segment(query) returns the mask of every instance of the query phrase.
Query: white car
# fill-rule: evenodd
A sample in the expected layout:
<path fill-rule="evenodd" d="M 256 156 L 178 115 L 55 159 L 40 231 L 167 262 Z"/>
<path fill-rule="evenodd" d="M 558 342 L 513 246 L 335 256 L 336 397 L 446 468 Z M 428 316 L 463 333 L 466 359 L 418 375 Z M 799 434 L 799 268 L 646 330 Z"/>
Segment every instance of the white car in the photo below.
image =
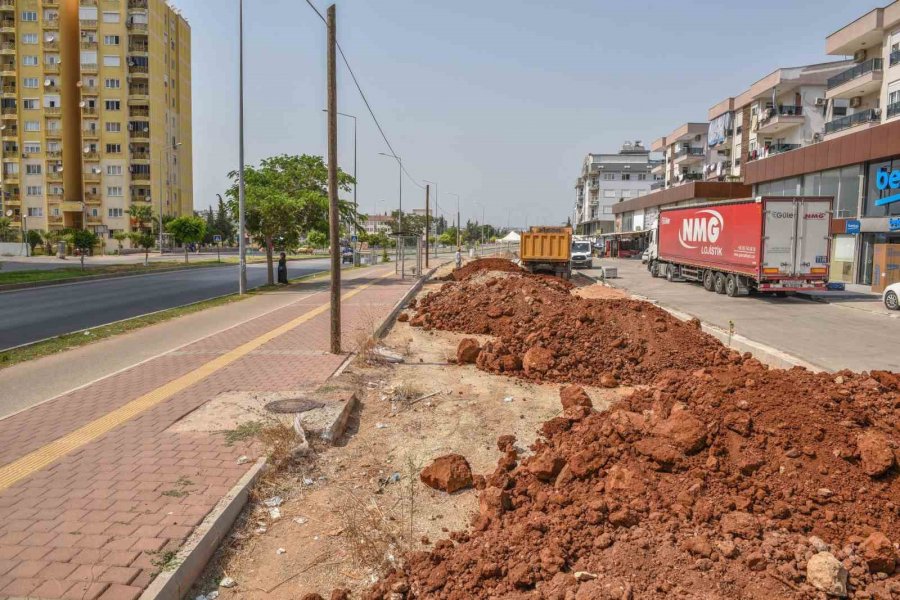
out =
<path fill-rule="evenodd" d="M 900 310 L 900 283 L 894 283 L 886 288 L 883 293 L 883 301 L 885 306 L 890 310 Z"/>
<path fill-rule="evenodd" d="M 642 264 L 646 264 L 649 260 L 650 256 L 650 250 L 649 248 L 643 252 L 641 257 L 642 261 Z"/>

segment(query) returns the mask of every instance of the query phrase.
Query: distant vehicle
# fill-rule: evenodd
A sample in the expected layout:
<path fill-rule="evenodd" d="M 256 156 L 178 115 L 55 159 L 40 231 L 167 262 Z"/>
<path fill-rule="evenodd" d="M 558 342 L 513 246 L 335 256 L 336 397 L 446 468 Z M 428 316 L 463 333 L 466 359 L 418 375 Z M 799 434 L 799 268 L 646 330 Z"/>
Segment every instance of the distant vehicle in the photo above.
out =
<path fill-rule="evenodd" d="M 572 232 L 571 227 L 547 227 L 535 226 L 529 231 L 522 234 L 520 245 L 520 255 L 522 267 L 533 273 L 542 272 L 553 274 L 566 279 L 571 278 Z"/>
<path fill-rule="evenodd" d="M 646 264 L 649 261 L 651 253 L 649 248 L 643 252 L 641 258 L 642 264 Z"/>
<path fill-rule="evenodd" d="M 892 310 L 900 310 L 900 283 L 895 283 L 888 286 L 883 293 L 883 301 L 887 309 Z"/>
<path fill-rule="evenodd" d="M 593 268 L 592 255 L 592 250 L 590 240 L 577 238 L 573 240 L 571 250 L 571 264 L 572 268 Z"/>
<path fill-rule="evenodd" d="M 353 260 L 354 253 L 352 247 L 344 246 L 341 250 L 341 261 L 343 265 L 347 263 L 352 264 Z"/>
<path fill-rule="evenodd" d="M 784 294 L 788 292 L 825 290 L 829 274 L 832 197 L 787 197 L 767 197 L 662 210 L 652 235 L 647 267 L 653 277 L 665 276 L 669 281 L 693 281 L 702 283 L 705 289 L 730 296 L 745 295 L 752 291 Z"/>

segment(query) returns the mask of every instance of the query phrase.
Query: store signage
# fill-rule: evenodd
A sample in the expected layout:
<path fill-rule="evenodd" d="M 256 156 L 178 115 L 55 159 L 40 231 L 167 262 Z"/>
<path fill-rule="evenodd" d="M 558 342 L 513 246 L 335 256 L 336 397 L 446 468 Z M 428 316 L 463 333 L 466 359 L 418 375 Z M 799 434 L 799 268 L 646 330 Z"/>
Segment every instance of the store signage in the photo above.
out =
<path fill-rule="evenodd" d="M 900 217 L 894 217 L 889 219 L 889 231 L 900 231 Z"/>
<path fill-rule="evenodd" d="M 859 234 L 861 230 L 861 221 L 854 219 L 848 219 L 846 222 L 846 227 L 845 232 L 848 234 Z"/>
<path fill-rule="evenodd" d="M 879 191 L 893 190 L 900 190 L 900 170 L 896 170 L 889 172 L 886 170 L 879 170 L 876 179 L 876 186 Z M 875 206 L 882 206 L 890 204 L 894 202 L 900 201 L 900 193 L 876 200 Z"/>

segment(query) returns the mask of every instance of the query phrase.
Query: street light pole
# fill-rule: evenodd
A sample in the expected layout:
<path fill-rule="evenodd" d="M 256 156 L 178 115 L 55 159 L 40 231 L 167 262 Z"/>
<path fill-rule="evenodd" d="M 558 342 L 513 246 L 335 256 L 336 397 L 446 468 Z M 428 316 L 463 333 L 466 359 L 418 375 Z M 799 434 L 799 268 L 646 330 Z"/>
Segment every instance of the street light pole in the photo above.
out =
<path fill-rule="evenodd" d="M 457 238 L 456 243 L 458 249 L 461 245 L 461 229 L 460 206 L 460 195 L 453 193 L 448 193 L 448 195 L 456 197 L 457 203 Z"/>
<path fill-rule="evenodd" d="M 243 0 L 239 0 L 239 113 L 239 247 L 239 295 L 247 294 L 247 274 L 245 232 L 245 169 L 244 126 L 244 50 L 243 27 Z"/>
<path fill-rule="evenodd" d="M 437 218 L 439 214 L 438 193 L 438 183 L 426 180 L 423 180 L 424 183 L 434 185 L 435 193 L 434 204 L 435 202 L 435 209 L 432 214 Z M 435 239 L 433 247 L 435 256 L 437 256 L 437 248 L 438 226 L 439 221 L 432 217 L 432 221 L 435 225 L 435 234 L 434 239 Z M 426 237 L 426 246 L 428 242 L 427 237 L 432 232 L 428 231 Z"/>
<path fill-rule="evenodd" d="M 402 224 L 402 177 L 403 173 L 402 160 L 403 159 L 393 154 L 379 153 L 380 155 L 392 158 L 398 161 L 399 171 L 399 204 L 398 227 L 398 235 L 402 233 L 403 229 Z"/>

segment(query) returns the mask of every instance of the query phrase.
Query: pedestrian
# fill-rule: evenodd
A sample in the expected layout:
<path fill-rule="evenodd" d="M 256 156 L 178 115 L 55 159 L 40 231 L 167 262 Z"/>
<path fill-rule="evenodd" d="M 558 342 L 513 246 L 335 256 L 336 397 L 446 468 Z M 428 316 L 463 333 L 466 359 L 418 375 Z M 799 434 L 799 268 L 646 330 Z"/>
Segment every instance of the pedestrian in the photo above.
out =
<path fill-rule="evenodd" d="M 278 283 L 288 285 L 288 279 L 286 253 L 282 252 L 279 259 L 278 264 Z"/>
<path fill-rule="evenodd" d="M 457 250 L 455 256 L 455 261 L 456 267 L 457 269 L 461 268 L 462 264 L 462 257 L 461 248 L 457 246 Z"/>

